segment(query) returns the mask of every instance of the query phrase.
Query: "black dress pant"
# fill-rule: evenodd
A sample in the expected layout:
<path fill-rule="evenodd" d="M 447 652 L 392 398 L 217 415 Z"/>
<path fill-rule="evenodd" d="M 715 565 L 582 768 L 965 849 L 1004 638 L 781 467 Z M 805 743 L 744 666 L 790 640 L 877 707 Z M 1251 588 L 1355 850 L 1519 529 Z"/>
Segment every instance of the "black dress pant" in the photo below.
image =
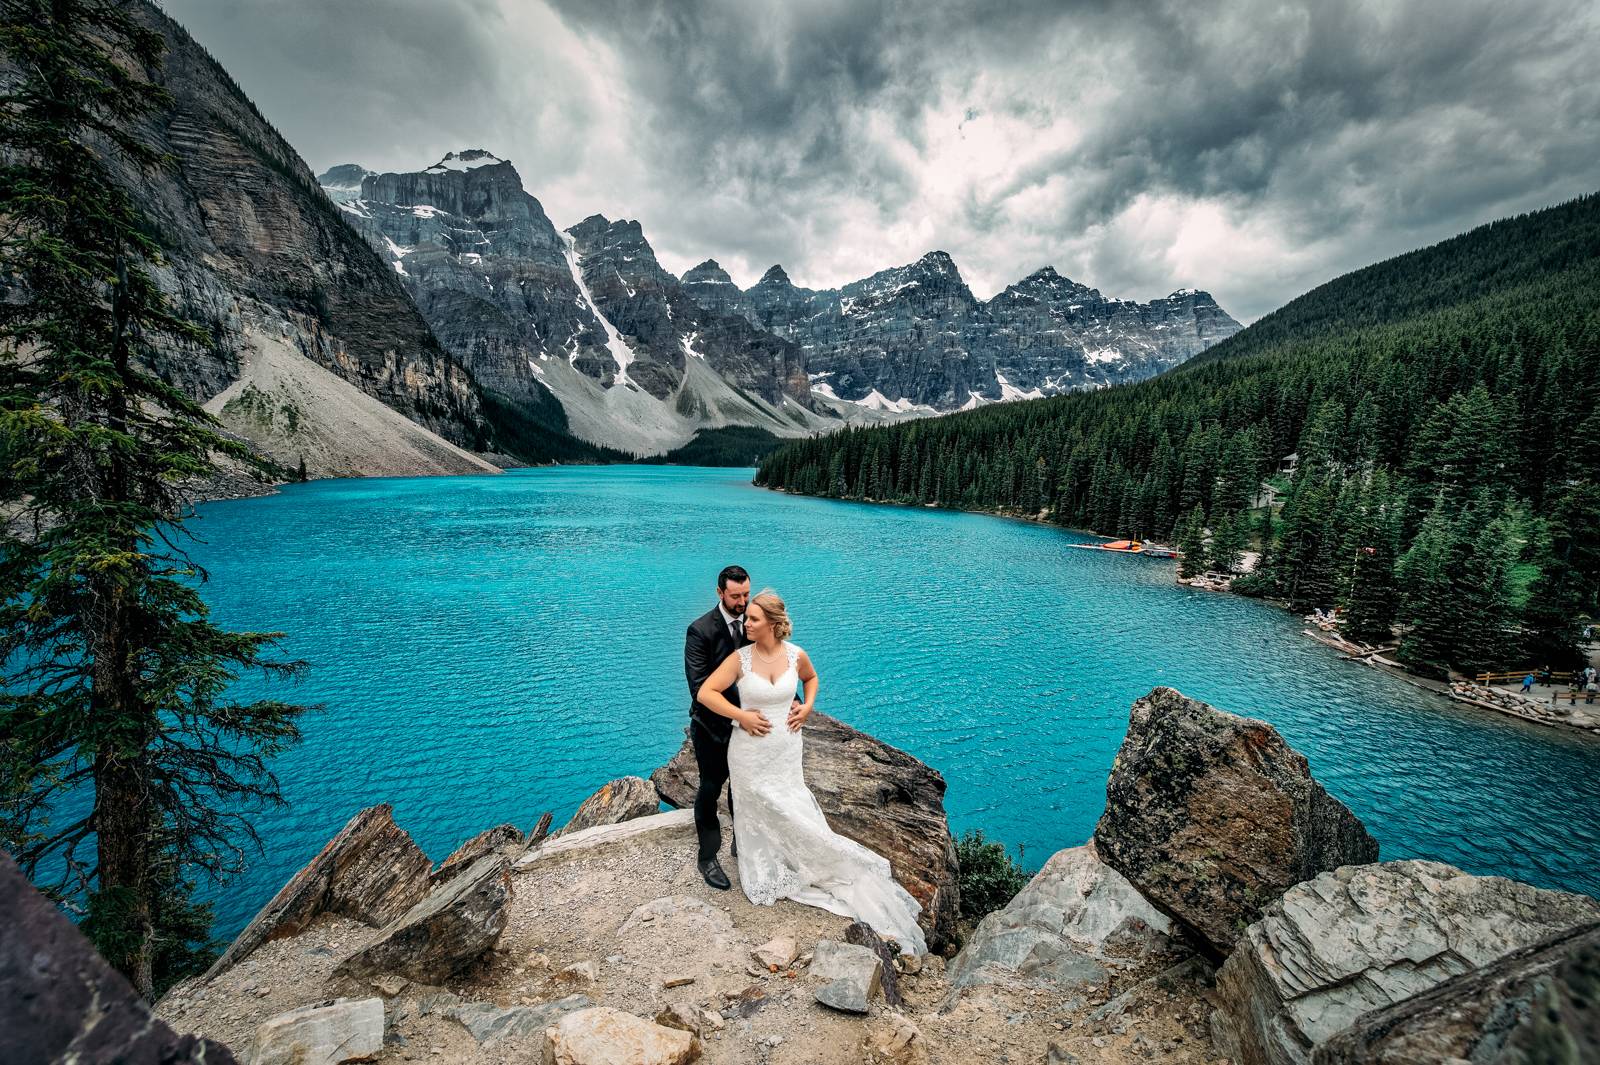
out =
<path fill-rule="evenodd" d="M 698 857 L 701 861 L 716 857 L 721 847 L 721 834 L 717 808 L 720 795 L 729 777 L 727 757 L 729 737 L 719 739 L 697 718 L 692 718 L 690 729 L 692 745 L 699 773 L 699 783 L 694 804 L 695 823 L 698 842 Z M 730 788 L 729 797 L 730 817 L 732 814 L 732 797 Z"/>

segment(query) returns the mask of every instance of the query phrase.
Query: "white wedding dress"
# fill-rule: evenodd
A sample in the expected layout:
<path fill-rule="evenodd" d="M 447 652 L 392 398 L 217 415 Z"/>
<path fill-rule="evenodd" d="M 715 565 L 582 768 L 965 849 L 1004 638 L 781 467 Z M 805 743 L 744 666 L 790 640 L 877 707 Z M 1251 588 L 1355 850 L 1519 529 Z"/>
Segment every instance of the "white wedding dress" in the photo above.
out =
<path fill-rule="evenodd" d="M 790 731 L 786 719 L 800 683 L 796 668 L 800 648 L 784 643 L 788 666 L 774 684 L 753 669 L 753 645 L 740 648 L 741 674 L 737 683 L 742 708 L 759 711 L 773 726 L 767 735 L 755 738 L 736 725 L 729 742 L 728 757 L 739 878 L 745 894 L 755 905 L 770 905 L 778 898 L 786 898 L 865 922 L 884 939 L 895 939 L 905 953 L 925 954 L 926 943 L 916 918 L 922 907 L 893 877 L 887 859 L 831 829 L 802 775 L 802 729 Z"/>

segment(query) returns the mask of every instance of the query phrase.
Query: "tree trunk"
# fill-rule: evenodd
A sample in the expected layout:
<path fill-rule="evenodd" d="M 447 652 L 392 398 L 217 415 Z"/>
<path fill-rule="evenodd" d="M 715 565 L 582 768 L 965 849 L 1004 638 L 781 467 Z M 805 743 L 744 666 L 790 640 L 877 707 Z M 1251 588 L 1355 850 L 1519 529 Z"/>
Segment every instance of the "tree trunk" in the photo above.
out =
<path fill-rule="evenodd" d="M 104 897 L 112 924 L 102 948 L 111 947 L 108 959 L 147 1001 L 154 1001 L 153 948 L 155 933 L 153 879 L 156 820 L 144 773 L 154 719 L 139 696 L 133 657 L 131 603 L 116 573 L 96 580 L 94 617 L 90 624 L 94 711 L 105 727 L 94 765 L 98 862 L 98 893 Z M 127 430 L 129 354 L 126 261 L 119 255 L 113 295 L 114 329 L 112 360 L 121 380 L 106 396 L 106 422 L 115 432 Z M 125 465 L 115 452 L 103 469 L 98 488 L 103 502 L 117 504 L 129 501 L 134 491 Z M 137 553 L 139 544 L 117 529 L 118 549 L 125 554 Z"/>

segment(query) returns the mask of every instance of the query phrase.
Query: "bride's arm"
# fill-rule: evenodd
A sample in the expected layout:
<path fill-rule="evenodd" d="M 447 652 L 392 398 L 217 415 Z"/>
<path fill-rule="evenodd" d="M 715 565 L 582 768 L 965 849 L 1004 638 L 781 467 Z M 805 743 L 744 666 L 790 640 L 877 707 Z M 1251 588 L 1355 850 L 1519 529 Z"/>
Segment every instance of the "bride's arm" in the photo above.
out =
<path fill-rule="evenodd" d="M 753 735 L 763 735 L 770 729 L 770 725 L 763 716 L 752 711 L 745 711 L 728 700 L 722 693 L 737 682 L 740 669 L 739 655 L 735 653 L 725 659 L 701 686 L 696 695 L 697 702 L 719 715 L 729 718 Z"/>
<path fill-rule="evenodd" d="M 806 652 L 802 650 L 797 654 L 796 669 L 799 678 L 803 684 L 806 697 L 804 702 L 796 702 L 791 708 L 787 721 L 790 731 L 799 728 L 810 715 L 815 705 L 819 683 L 819 678 Z"/>

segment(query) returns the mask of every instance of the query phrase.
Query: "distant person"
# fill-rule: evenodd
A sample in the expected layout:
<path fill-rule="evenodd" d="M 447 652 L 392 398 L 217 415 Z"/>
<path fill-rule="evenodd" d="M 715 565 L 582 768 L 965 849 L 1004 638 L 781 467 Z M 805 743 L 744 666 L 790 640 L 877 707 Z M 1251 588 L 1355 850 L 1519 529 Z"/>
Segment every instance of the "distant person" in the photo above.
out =
<path fill-rule="evenodd" d="M 922 907 L 894 878 L 888 859 L 832 829 L 803 777 L 803 724 L 814 708 L 820 678 L 805 651 L 788 641 L 792 628 L 783 599 L 767 590 L 749 600 L 744 616 L 744 643 L 722 661 L 696 692 L 697 705 L 738 724 L 725 748 L 731 795 L 737 810 L 733 826 L 739 845 L 736 856 L 741 887 L 753 905 L 770 905 L 782 897 L 866 923 L 885 940 L 894 939 L 902 953 L 921 955 L 927 946 L 917 920 Z M 803 684 L 806 701 L 796 701 Z M 740 696 L 737 704 L 727 696 L 730 691 Z"/>
<path fill-rule="evenodd" d="M 1526 694 L 1531 692 L 1535 681 L 1534 675 L 1530 673 L 1523 678 L 1521 686 L 1521 693 Z"/>

